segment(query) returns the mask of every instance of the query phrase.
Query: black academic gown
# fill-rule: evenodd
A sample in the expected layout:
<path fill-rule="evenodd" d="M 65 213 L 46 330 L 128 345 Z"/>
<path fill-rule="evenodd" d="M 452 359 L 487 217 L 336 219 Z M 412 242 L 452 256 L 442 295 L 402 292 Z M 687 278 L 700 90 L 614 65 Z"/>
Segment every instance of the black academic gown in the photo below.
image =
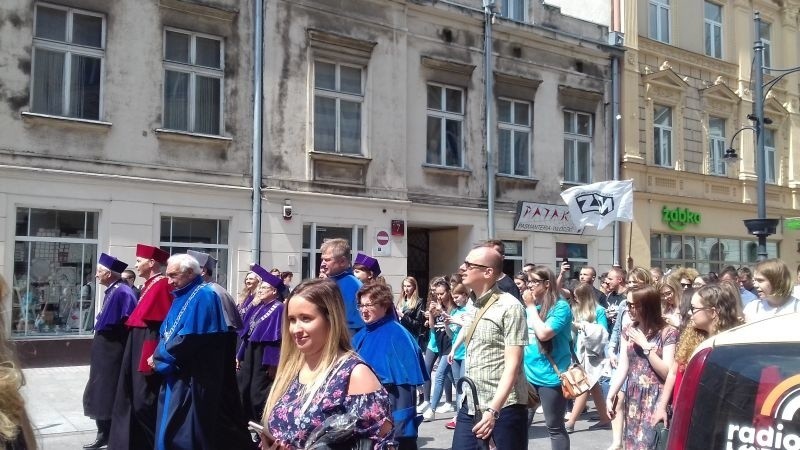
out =
<path fill-rule="evenodd" d="M 95 420 L 108 420 L 112 419 L 113 404 L 122 360 L 128 336 L 128 330 L 124 324 L 117 324 L 95 334 L 91 347 L 90 366 L 90 376 L 83 397 L 83 407 L 85 415 Z"/>

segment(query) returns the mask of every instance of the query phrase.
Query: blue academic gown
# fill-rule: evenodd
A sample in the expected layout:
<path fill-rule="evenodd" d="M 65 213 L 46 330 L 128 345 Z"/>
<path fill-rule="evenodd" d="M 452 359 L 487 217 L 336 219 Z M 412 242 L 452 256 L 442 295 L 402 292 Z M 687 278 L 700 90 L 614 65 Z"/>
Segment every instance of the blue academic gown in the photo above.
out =
<path fill-rule="evenodd" d="M 154 354 L 155 371 L 163 375 L 165 380 L 160 392 L 159 398 L 155 448 L 159 450 L 251 449 L 255 446 L 250 439 L 242 411 L 234 376 L 226 372 L 236 369 L 230 352 L 231 336 L 220 299 L 211 285 L 202 283 L 202 278 L 198 275 L 191 283 L 173 292 L 175 299 L 160 329 L 161 338 Z"/>
<path fill-rule="evenodd" d="M 365 362 L 374 370 L 380 381 L 390 395 L 396 438 L 416 438 L 418 434 L 418 427 L 422 420 L 416 413 L 416 386 L 423 384 L 429 379 L 422 354 L 416 339 L 400 324 L 395 315 L 390 313 L 375 322 L 368 324 L 352 338 L 353 346 Z"/>
<path fill-rule="evenodd" d="M 360 280 L 353 275 L 352 269 L 349 268 L 342 273 L 329 277 L 336 282 L 344 301 L 345 313 L 347 322 L 347 326 L 350 332 L 351 336 L 355 335 L 358 331 L 364 328 L 365 324 L 358 309 L 356 295 L 362 284 Z"/>

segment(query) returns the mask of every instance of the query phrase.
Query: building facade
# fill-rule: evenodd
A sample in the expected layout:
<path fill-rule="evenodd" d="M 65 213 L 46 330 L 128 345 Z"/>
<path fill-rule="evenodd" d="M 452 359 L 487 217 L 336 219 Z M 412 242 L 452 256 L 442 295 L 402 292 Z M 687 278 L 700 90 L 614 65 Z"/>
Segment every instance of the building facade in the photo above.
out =
<path fill-rule="evenodd" d="M 497 166 L 495 236 L 506 241 L 509 248 L 506 272 L 513 275 L 525 261 L 553 265 L 566 256 L 580 264 L 611 265 L 612 250 L 611 230 L 591 230 L 570 234 L 521 230 L 515 225 L 520 201 L 544 204 L 528 213 L 561 217 L 561 190 L 572 185 L 608 179 L 611 173 L 609 144 L 610 58 L 615 50 L 607 46 L 607 27 L 566 16 L 557 8 L 536 2 L 497 2 L 498 13 L 493 26 L 492 60 L 494 85 L 488 97 L 494 111 L 487 125 L 485 112 L 484 14 L 481 1 L 359 2 L 361 7 L 342 12 L 334 1 L 274 1 L 268 2 L 265 29 L 265 80 L 278 80 L 276 87 L 265 91 L 264 141 L 267 255 L 274 264 L 312 278 L 318 272 L 320 243 L 331 237 L 350 238 L 354 249 L 379 257 L 385 276 L 396 289 L 406 274 L 415 275 L 423 286 L 431 276 L 454 273 L 470 247 L 487 238 L 487 163 Z M 497 158 L 487 161 L 485 138 L 487 126 Z M 292 207 L 291 221 L 282 219 L 280 213 L 285 204 Z"/>
<path fill-rule="evenodd" d="M 754 32 L 753 12 L 760 11 L 764 23 L 759 34 L 765 45 L 765 65 L 778 69 L 800 65 L 797 54 L 798 32 L 798 1 L 736 1 L 630 0 L 625 2 L 625 61 L 622 78 L 623 177 L 635 179 L 635 222 L 623 227 L 623 244 L 637 265 L 669 268 L 681 265 L 695 266 L 700 272 L 717 271 L 728 265 L 752 265 L 756 260 L 756 237 L 748 234 L 742 220 L 756 218 L 757 177 L 754 132 L 745 129 L 730 143 L 736 131 L 754 124 L 746 117 L 753 112 L 752 71 Z M 765 128 L 766 158 L 766 201 L 767 217 L 785 219 L 800 215 L 800 154 L 797 76 L 789 75 L 767 94 L 764 114 L 773 121 Z M 776 234 L 767 239 L 769 257 L 779 257 L 793 268 L 799 263 L 800 235 L 782 222 Z M 723 157 L 731 144 L 741 158 L 730 164 Z M 776 72 L 766 75 L 765 82 L 780 74 Z"/>
<path fill-rule="evenodd" d="M 525 261 L 552 265 L 568 256 L 577 266 L 612 264 L 612 230 L 572 230 L 559 195 L 568 186 L 610 179 L 611 57 L 622 53 L 608 44 L 608 16 L 598 24 L 570 16 L 569 2 L 498 1 L 493 25 L 491 115 L 486 121 L 484 45 L 485 17 L 481 1 L 360 0 L 350 9 L 333 0 L 264 1 L 263 118 L 259 145 L 254 145 L 254 2 L 242 0 L 190 1 L 9 0 L 0 7 L 0 209 L 0 273 L 13 290 L 5 319 L 27 365 L 86 362 L 94 317 L 102 304 L 102 288 L 94 283 L 97 255 L 107 251 L 133 266 L 136 242 L 152 243 L 174 252 L 191 248 L 211 253 L 220 261 L 216 280 L 236 293 L 251 261 L 295 273 L 295 279 L 317 276 L 320 244 L 329 237 L 347 237 L 355 250 L 378 256 L 387 279 L 397 289 L 406 273 L 417 276 L 423 286 L 431 276 L 454 272 L 471 246 L 487 238 L 487 163 L 496 167 L 495 235 L 507 242 L 507 273 L 513 274 Z M 260 256 L 253 255 L 252 148 L 262 148 Z M 486 130 L 495 156 L 487 160 Z"/>

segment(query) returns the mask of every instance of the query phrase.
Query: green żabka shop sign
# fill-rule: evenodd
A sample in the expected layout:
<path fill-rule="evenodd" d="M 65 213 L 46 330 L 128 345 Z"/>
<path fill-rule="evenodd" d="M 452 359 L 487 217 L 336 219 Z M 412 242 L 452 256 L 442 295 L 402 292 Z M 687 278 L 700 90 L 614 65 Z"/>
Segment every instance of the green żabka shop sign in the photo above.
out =
<path fill-rule="evenodd" d="M 701 221 L 701 213 L 692 211 L 687 208 L 681 208 L 669 209 L 666 205 L 662 207 L 662 222 L 667 224 L 671 229 L 679 231 L 684 230 L 688 224 L 700 225 Z"/>

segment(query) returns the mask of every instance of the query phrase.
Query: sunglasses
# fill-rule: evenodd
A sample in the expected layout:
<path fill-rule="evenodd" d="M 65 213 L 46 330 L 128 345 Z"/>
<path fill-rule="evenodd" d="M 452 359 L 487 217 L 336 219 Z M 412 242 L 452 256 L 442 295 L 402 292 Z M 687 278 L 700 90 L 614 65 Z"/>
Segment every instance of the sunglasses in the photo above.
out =
<path fill-rule="evenodd" d="M 693 283 L 680 283 L 683 288 L 687 288 L 687 289 L 692 287 L 693 285 Z"/>
<path fill-rule="evenodd" d="M 472 263 L 465 260 L 463 263 L 464 267 L 468 270 L 470 270 L 476 268 L 488 269 L 489 267 L 488 266 L 475 263 Z"/>

